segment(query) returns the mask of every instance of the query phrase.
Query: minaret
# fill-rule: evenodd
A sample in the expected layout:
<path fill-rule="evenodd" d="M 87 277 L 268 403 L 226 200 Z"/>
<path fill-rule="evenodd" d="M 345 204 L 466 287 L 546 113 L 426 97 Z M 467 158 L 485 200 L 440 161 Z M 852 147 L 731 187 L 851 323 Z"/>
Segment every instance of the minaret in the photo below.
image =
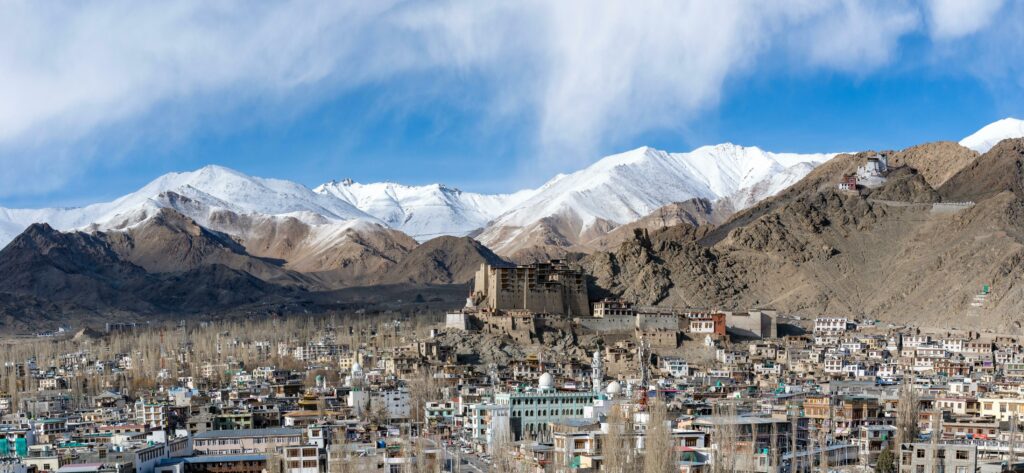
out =
<path fill-rule="evenodd" d="M 640 377 L 640 383 L 645 391 L 648 387 L 650 382 L 649 367 L 650 356 L 649 349 L 649 343 L 641 336 L 637 349 L 638 351 L 637 357 L 639 364 Z"/>
<path fill-rule="evenodd" d="M 488 364 L 488 376 L 490 380 L 491 386 L 491 395 L 497 393 L 500 383 L 500 377 L 499 377 L 497 364 L 492 362 Z"/>
<path fill-rule="evenodd" d="M 642 337 L 639 340 L 637 357 L 639 362 L 640 380 L 639 392 L 637 394 L 637 402 L 642 408 L 646 406 L 647 402 L 648 390 L 650 386 L 650 380 L 649 365 L 650 359 L 649 342 Z"/>
<path fill-rule="evenodd" d="M 597 395 L 601 394 L 604 373 L 603 372 L 603 357 L 600 351 L 600 347 L 593 353 L 592 364 L 592 392 Z"/>

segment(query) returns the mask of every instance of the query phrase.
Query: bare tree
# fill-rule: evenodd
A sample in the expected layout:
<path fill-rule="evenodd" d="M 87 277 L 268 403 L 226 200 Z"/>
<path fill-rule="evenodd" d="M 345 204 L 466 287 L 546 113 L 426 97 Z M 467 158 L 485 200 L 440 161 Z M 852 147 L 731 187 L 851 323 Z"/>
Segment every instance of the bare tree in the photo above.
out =
<path fill-rule="evenodd" d="M 931 431 L 930 440 L 931 446 L 931 450 L 933 457 L 933 472 L 940 472 L 945 471 L 942 465 L 942 460 L 938 454 L 938 446 L 941 427 L 941 412 L 937 409 L 932 412 L 930 429 Z"/>
<path fill-rule="evenodd" d="M 409 390 L 412 420 L 414 424 L 425 422 L 425 406 L 427 402 L 437 400 L 440 396 L 440 388 L 432 370 L 428 367 L 420 367 L 408 380 L 406 384 Z"/>
<path fill-rule="evenodd" d="M 777 473 L 781 472 L 779 463 L 780 461 L 780 446 L 778 440 L 778 425 L 776 422 L 772 422 L 771 426 L 770 451 L 770 458 L 769 473 Z"/>
<path fill-rule="evenodd" d="M 282 464 L 282 460 L 281 455 L 275 452 L 267 455 L 266 460 L 266 467 L 265 471 L 268 473 L 281 473 L 284 469 Z"/>
<path fill-rule="evenodd" d="M 675 469 L 674 446 L 672 440 L 672 433 L 669 423 L 667 408 L 665 404 L 659 397 L 649 403 L 647 425 L 644 446 L 644 473 L 669 473 Z"/>
<path fill-rule="evenodd" d="M 1017 461 L 1017 448 L 1018 436 L 1019 414 L 1015 409 L 1010 418 L 1010 438 L 1008 448 L 1008 465 L 1013 466 Z"/>
<path fill-rule="evenodd" d="M 827 430 L 826 420 L 823 420 L 819 429 L 818 436 L 818 447 L 820 451 L 819 464 L 820 471 L 827 473 L 829 469 L 829 449 L 828 440 L 829 436 Z"/>
<path fill-rule="evenodd" d="M 735 405 L 730 402 L 716 404 L 714 408 L 716 420 L 712 428 L 713 455 L 712 460 L 713 473 L 733 473 L 736 469 L 736 461 L 735 448 L 738 438 L 738 432 L 735 423 Z"/>
<path fill-rule="evenodd" d="M 897 402 L 896 423 L 897 430 L 896 433 L 896 450 L 899 451 L 899 445 L 910 442 L 914 442 L 919 437 L 920 401 L 920 397 L 912 385 L 905 383 L 901 387 L 899 398 Z"/>
<path fill-rule="evenodd" d="M 790 473 L 796 473 L 800 471 L 800 464 L 798 456 L 799 450 L 799 416 L 794 413 L 791 416 L 791 427 L 790 440 L 791 444 L 790 451 Z"/>
<path fill-rule="evenodd" d="M 607 428 L 602 445 L 603 470 L 610 473 L 623 473 L 626 471 L 625 466 L 628 461 L 628 457 L 626 439 L 626 413 L 621 405 L 615 405 L 610 410 L 606 420 Z"/>
<path fill-rule="evenodd" d="M 329 450 L 328 473 L 354 473 L 357 471 L 354 467 L 354 459 L 349 456 L 346 451 L 344 439 L 331 444 Z"/>
<path fill-rule="evenodd" d="M 498 429 L 495 437 L 492 442 L 491 449 L 492 458 L 491 471 L 498 473 L 515 473 L 521 471 L 522 467 L 515 453 L 515 445 L 507 429 Z"/>

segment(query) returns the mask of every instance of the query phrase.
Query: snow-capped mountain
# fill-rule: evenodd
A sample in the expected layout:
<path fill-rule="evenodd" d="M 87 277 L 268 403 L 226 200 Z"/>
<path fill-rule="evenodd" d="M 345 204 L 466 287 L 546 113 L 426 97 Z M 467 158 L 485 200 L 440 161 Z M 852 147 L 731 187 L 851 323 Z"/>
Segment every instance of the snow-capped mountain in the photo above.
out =
<path fill-rule="evenodd" d="M 58 230 L 113 231 L 130 231 L 160 218 L 162 212 L 170 209 L 208 229 L 229 235 L 254 256 L 284 261 L 290 270 L 317 272 L 370 264 L 370 260 L 390 260 L 414 247 L 416 242 L 344 200 L 317 192 L 292 181 L 252 177 L 221 166 L 208 166 L 192 172 L 170 173 L 156 179 L 137 191 L 110 202 L 95 204 L 80 208 L 63 208 L 28 210 L 0 209 L 0 236 L 5 244 L 32 223 L 46 223 Z"/>
<path fill-rule="evenodd" d="M 336 197 L 379 219 L 391 227 L 399 230 L 420 241 L 444 235 L 463 236 L 482 228 L 491 220 L 519 204 L 533 194 L 533 190 L 525 190 L 510 194 L 499 194 L 491 195 L 466 192 L 440 184 L 421 186 L 408 186 L 390 182 L 365 184 L 357 183 L 347 179 L 342 181 L 331 181 L 315 188 L 315 192 Z"/>
<path fill-rule="evenodd" d="M 617 226 L 632 222 L 667 204 L 699 198 L 715 201 L 728 198 L 736 198 L 731 204 L 743 208 L 777 192 L 805 175 L 818 164 L 831 158 L 835 154 L 805 154 L 771 153 L 755 147 L 744 147 L 730 144 L 702 147 L 688 153 L 670 153 L 646 147 L 607 157 L 580 171 L 552 179 L 519 206 L 500 216 L 479 235 L 479 240 L 500 254 L 512 254 L 520 249 L 549 242 L 581 244 Z"/>
<path fill-rule="evenodd" d="M 218 211 L 228 211 L 238 214 L 257 214 L 267 216 L 293 217 L 310 224 L 321 224 L 329 222 L 343 222 L 355 219 L 378 220 L 346 202 L 316 193 L 302 185 L 286 180 L 257 178 L 220 166 L 207 166 L 196 171 L 163 175 L 137 191 L 110 202 L 94 204 L 79 208 L 19 209 L 0 209 L 0 221 L 4 222 L 4 229 L 18 233 L 32 223 L 44 222 L 59 230 L 86 229 L 119 229 L 141 222 L 160 208 L 173 208 L 205 226 L 209 224 L 211 216 Z M 10 233 L 3 235 L 5 244 L 15 235 Z"/>
<path fill-rule="evenodd" d="M 980 153 L 985 153 L 1002 140 L 1010 138 L 1019 138 L 1024 137 L 1024 120 L 1020 120 L 1015 118 L 1006 118 L 992 123 L 982 128 L 973 134 L 960 141 L 959 144 Z"/>
<path fill-rule="evenodd" d="M 506 257 L 531 246 L 549 246 L 587 250 L 587 242 L 666 205 L 698 198 L 712 202 L 716 209 L 742 210 L 793 184 L 834 154 L 771 153 L 755 147 L 721 144 L 675 154 L 647 147 L 609 156 L 580 171 L 556 176 L 538 189 L 495 195 L 466 192 L 443 185 L 409 186 L 393 183 L 328 182 L 313 189 L 291 181 L 253 177 L 219 166 L 161 176 L 139 190 L 113 201 L 76 208 L 26 209 L 0 209 L 0 245 L 4 245 L 32 223 L 47 223 L 59 230 L 121 230 L 143 223 L 162 209 L 173 209 L 203 226 L 236 237 L 253 255 L 285 259 L 300 258 L 303 268 L 319 268 L 338 257 L 327 253 L 338 241 L 371 242 L 377 248 L 405 248 L 415 244 L 408 235 L 421 242 L 437 236 L 474 234 L 483 243 Z M 959 143 L 982 153 L 1004 138 L 1024 137 L 1024 121 L 1008 118 L 990 124 Z"/>
<path fill-rule="evenodd" d="M 764 199 L 773 195 L 794 184 L 805 176 L 821 162 L 812 161 L 798 163 L 771 174 L 753 185 L 745 186 L 719 201 L 720 202 L 726 201 L 735 210 L 741 210 L 752 206 Z"/>

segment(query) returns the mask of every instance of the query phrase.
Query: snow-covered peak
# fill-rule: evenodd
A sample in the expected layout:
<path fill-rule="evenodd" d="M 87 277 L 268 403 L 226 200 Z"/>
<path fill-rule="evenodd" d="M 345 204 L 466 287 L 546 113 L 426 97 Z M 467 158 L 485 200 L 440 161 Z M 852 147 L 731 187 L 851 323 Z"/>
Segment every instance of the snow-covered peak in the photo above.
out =
<path fill-rule="evenodd" d="M 698 198 L 716 201 L 727 199 L 733 208 L 742 208 L 774 194 L 801 178 L 817 165 L 831 158 L 834 154 L 808 154 L 770 153 L 757 148 L 726 143 L 701 147 L 687 153 L 670 153 L 648 147 L 643 147 L 606 157 L 586 168 L 570 174 L 558 176 L 542 186 L 529 199 L 494 220 L 477 238 L 499 254 L 510 254 L 530 244 L 545 244 L 553 239 L 538 224 L 559 233 L 553 240 L 564 239 L 582 242 L 607 228 L 632 222 L 668 204 Z"/>
<path fill-rule="evenodd" d="M 313 189 L 319 194 L 334 197 L 350 204 L 421 241 L 443 235 L 465 235 L 486 225 L 489 221 L 522 201 L 533 192 L 528 190 L 510 194 L 481 194 L 466 192 L 439 183 L 421 186 L 409 186 L 391 182 L 363 184 L 347 179 L 340 182 L 331 181 Z"/>
<path fill-rule="evenodd" d="M 1001 141 L 1010 138 L 1019 138 L 1024 137 L 1024 120 L 1020 120 L 1015 118 L 1005 118 L 985 126 L 973 134 L 961 140 L 959 144 L 980 153 L 985 153 Z"/>
<path fill-rule="evenodd" d="M 225 205 L 231 210 L 240 213 L 255 213 L 273 215 L 301 212 L 312 212 L 333 220 L 347 220 L 357 218 L 368 218 L 368 215 L 348 203 L 327 197 L 295 182 L 284 180 L 253 177 L 222 166 L 211 165 L 192 172 L 170 173 L 162 176 L 128 197 L 135 199 L 147 199 L 165 192 L 169 191 L 206 201 L 215 201 L 218 206 Z"/>
<path fill-rule="evenodd" d="M 520 206 L 501 216 L 494 224 L 509 226 L 523 226 L 544 217 L 571 210 L 586 226 L 600 218 L 619 225 L 635 220 L 666 204 L 696 198 L 718 200 L 760 183 L 773 174 L 783 172 L 800 163 L 818 164 L 830 158 L 834 154 L 782 154 L 766 152 L 758 148 L 725 143 L 717 145 L 700 147 L 688 153 L 670 153 L 648 147 L 643 147 L 606 157 L 582 170 L 554 179 L 540 188 L 538 192 Z"/>
<path fill-rule="evenodd" d="M 172 208 L 206 226 L 229 232 L 233 227 L 223 221 L 223 212 L 273 219 L 293 218 L 312 226 L 333 225 L 358 220 L 380 223 L 403 232 L 421 241 L 443 235 L 466 235 L 484 227 L 505 226 L 525 226 L 554 215 L 568 215 L 586 227 L 600 219 L 617 225 L 635 220 L 666 204 L 696 197 L 717 200 L 741 193 L 736 202 L 750 203 L 780 190 L 780 186 L 802 177 L 806 170 L 799 163 L 817 164 L 831 155 L 774 154 L 752 147 L 725 144 L 702 147 L 688 153 L 667 153 L 647 146 L 609 156 L 580 171 L 557 175 L 538 189 L 506 194 L 484 194 L 467 192 L 441 184 L 412 186 L 389 182 L 362 184 L 350 179 L 331 181 L 312 189 L 291 181 L 255 177 L 221 166 L 211 165 L 189 172 L 170 173 L 160 176 L 137 191 L 112 201 L 79 208 L 21 210 L 0 208 L 0 244 L 5 243 L 30 224 L 43 221 L 60 230 L 87 229 L 121 229 L 140 223 L 164 208 Z"/>
<path fill-rule="evenodd" d="M 160 208 L 174 208 L 205 226 L 213 213 L 224 210 L 240 214 L 252 214 L 298 218 L 308 223 L 343 222 L 355 219 L 377 220 L 347 202 L 317 193 L 300 184 L 285 180 L 257 178 L 225 167 L 210 165 L 194 171 L 169 173 L 155 179 L 138 190 L 110 202 L 100 203 L 78 208 L 22 209 L 0 209 L 0 244 L 4 244 L 30 224 L 45 222 L 59 230 L 66 231 L 78 229 L 115 229 L 133 225 L 151 216 Z"/>

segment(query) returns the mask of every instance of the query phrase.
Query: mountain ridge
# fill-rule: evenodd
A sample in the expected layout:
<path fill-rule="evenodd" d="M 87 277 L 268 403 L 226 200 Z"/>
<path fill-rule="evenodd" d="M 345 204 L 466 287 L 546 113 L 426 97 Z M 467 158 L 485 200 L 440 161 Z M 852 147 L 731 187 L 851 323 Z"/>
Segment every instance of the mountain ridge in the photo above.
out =
<path fill-rule="evenodd" d="M 840 154 L 808 171 L 799 181 L 734 212 L 728 199 L 697 198 L 663 205 L 639 219 L 622 225 L 596 216 L 588 227 L 578 213 L 574 219 L 539 218 L 543 231 L 516 252 L 524 260 L 566 255 L 590 272 L 594 296 L 623 297 L 640 303 L 715 307 L 740 310 L 768 306 L 793 314 L 867 316 L 896 321 L 904 316 L 946 326 L 973 310 L 971 303 L 982 284 L 993 288 L 979 326 L 1012 327 L 1016 308 L 1024 299 L 1024 209 L 1024 139 L 1006 139 L 982 154 L 952 142 L 934 142 L 903 149 Z M 53 320 L 52 312 L 84 317 L 181 316 L 203 312 L 274 313 L 280 310 L 329 310 L 333 306 L 358 307 L 356 300 L 373 300 L 392 308 L 398 293 L 428 303 L 419 291 L 443 291 L 457 298 L 481 263 L 503 264 L 516 259 L 494 251 L 477 238 L 445 236 L 419 242 L 375 217 L 341 220 L 272 202 L 287 213 L 273 215 L 245 212 L 245 204 L 221 202 L 224 192 L 191 179 L 185 186 L 157 186 L 129 212 L 104 210 L 109 221 L 64 233 L 47 224 L 32 224 L 0 252 L 0 323 L 19 325 Z M 881 155 L 891 164 L 885 181 L 875 188 L 838 189 L 839 180 Z M 276 188 L 293 191 L 289 198 L 307 208 L 323 198 L 287 184 L 252 180 L 232 174 L 245 193 Z M 612 170 L 653 159 L 665 162 L 679 158 L 646 149 L 603 164 Z M 546 188 L 572 181 L 567 174 Z M 734 172 L 729 190 L 741 185 Z M 745 182 L 760 182 L 752 173 Z"/>
<path fill-rule="evenodd" d="M 575 173 L 559 175 L 535 190 L 500 196 L 467 193 L 448 186 L 363 185 L 345 181 L 314 189 L 289 181 L 252 177 L 218 165 L 161 176 L 140 189 L 116 200 L 75 209 L 0 210 L 0 227 L 12 229 L 28 218 L 54 221 L 30 225 L 3 248 L 8 277 L 0 289 L 16 314 L 37 314 L 47 306 L 157 313 L 170 310 L 168 304 L 182 304 L 182 310 L 201 307 L 203 297 L 213 297 L 211 308 L 233 301 L 243 304 L 282 303 L 323 291 L 386 285 L 464 285 L 480 263 L 524 262 L 567 255 L 587 261 L 607 294 L 623 294 L 646 302 L 667 301 L 774 304 L 793 310 L 839 310 L 813 301 L 846 301 L 843 310 L 850 310 L 849 296 L 830 282 L 834 276 L 822 260 L 855 269 L 860 262 L 848 260 L 851 245 L 859 252 L 885 241 L 850 236 L 877 227 L 912 254 L 914 239 L 933 241 L 933 236 L 907 237 L 890 220 L 894 215 L 926 223 L 909 227 L 942 235 L 941 226 L 983 211 L 1005 225 L 991 233 L 972 228 L 960 231 L 981 239 L 992 238 L 1011 256 L 1017 243 L 1013 217 L 1024 194 L 1021 139 L 1001 140 L 982 155 L 955 142 L 928 143 L 896 151 L 882 151 L 894 168 L 886 185 L 855 197 L 834 188 L 840 176 L 855 172 L 875 151 L 833 156 L 774 153 L 730 144 L 702 147 L 690 153 L 669 153 L 645 147 L 609 157 Z M 483 228 L 460 235 L 415 239 L 399 229 L 397 222 L 418 222 L 408 228 L 451 223 L 446 216 L 471 214 L 459 234 L 489 218 Z M 972 200 L 978 204 L 956 217 L 923 210 L 931 205 Z M 773 280 L 798 279 L 819 293 L 776 287 Z M 652 258 L 634 275 L 622 245 L 630 246 L 629 259 L 646 254 Z M 770 282 L 740 270 L 746 265 L 776 276 Z M 85 291 L 67 300 L 46 298 L 79 286 Z M 214 285 L 203 288 L 185 286 L 188 277 Z M 217 284 L 240 290 L 236 297 L 224 292 Z M 612 268 L 625 268 L 622 276 L 609 273 Z M 981 274 L 963 275 L 976 282 Z"/>
<path fill-rule="evenodd" d="M 783 192 L 737 214 L 703 238 L 680 238 L 671 227 L 630 239 L 611 251 L 592 253 L 580 262 L 593 276 L 595 293 L 652 304 L 715 307 L 726 310 L 744 310 L 754 307 L 771 307 L 783 312 L 817 317 L 823 314 L 955 328 L 965 325 L 1003 330 L 1020 330 L 1016 309 L 1024 298 L 1024 195 L 1019 168 L 1024 167 L 1024 139 L 1008 139 L 1000 143 L 959 169 L 945 180 L 937 172 L 930 179 L 942 183 L 934 188 L 924 174 L 906 163 L 895 166 L 882 186 L 853 192 L 838 190 L 834 184 L 877 152 L 840 155 Z M 891 158 L 902 155 L 922 163 L 927 156 L 910 149 L 880 152 Z M 992 289 L 982 306 L 973 305 L 984 285 Z M 932 153 L 931 160 L 943 160 L 943 153 Z M 964 147 L 963 155 L 977 156 Z"/>
<path fill-rule="evenodd" d="M 45 222 L 59 230 L 105 231 L 126 229 L 155 215 L 163 208 L 172 208 L 205 227 L 227 234 L 239 241 L 263 238 L 252 229 L 238 227 L 241 219 L 260 229 L 292 227 L 291 231 L 316 238 L 326 235 L 345 236 L 355 221 L 364 221 L 400 231 L 420 243 L 440 235 L 473 236 L 499 254 L 518 260 L 517 255 L 558 255 L 573 251 L 589 252 L 597 249 L 590 244 L 615 228 L 640 219 L 666 205 L 697 199 L 708 199 L 720 214 L 745 210 L 794 183 L 834 154 L 773 153 L 757 148 L 725 143 L 699 147 L 687 153 L 668 153 L 647 146 L 607 156 L 576 172 L 556 175 L 536 189 L 527 189 L 509 194 L 485 194 L 466 192 L 441 184 L 410 186 L 389 182 L 363 184 L 348 180 L 331 180 L 312 189 L 292 181 L 255 177 L 219 165 L 208 165 L 194 171 L 169 173 L 158 177 L 141 188 L 112 201 L 75 208 L 26 209 L 0 209 L 0 244 L 6 244 L 31 223 Z M 1002 138 L 1024 137 L 1024 121 L 1008 118 L 991 123 L 959 142 L 963 145 L 987 150 Z M 296 267 L 308 271 L 327 269 L 329 258 L 307 257 Z M 302 244 L 289 241 L 268 243 L 267 257 L 276 257 L 288 246 Z M 921 168 L 927 179 L 933 171 Z M 294 228 L 297 222 L 306 225 L 305 229 Z M 359 227 L 364 235 L 371 227 Z"/>

